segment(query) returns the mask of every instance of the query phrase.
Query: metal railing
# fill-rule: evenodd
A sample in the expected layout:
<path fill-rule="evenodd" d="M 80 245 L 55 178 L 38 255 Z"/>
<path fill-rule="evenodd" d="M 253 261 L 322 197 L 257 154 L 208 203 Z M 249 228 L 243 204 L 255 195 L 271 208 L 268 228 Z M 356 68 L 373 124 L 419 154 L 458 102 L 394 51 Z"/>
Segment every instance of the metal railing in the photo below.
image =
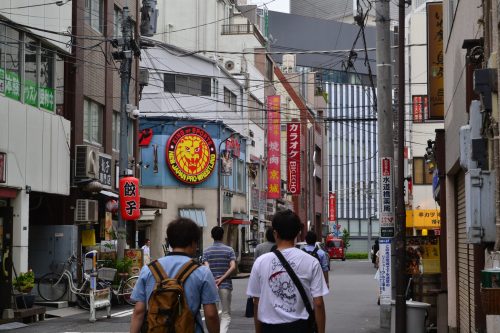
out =
<path fill-rule="evenodd" d="M 254 32 L 254 26 L 251 24 L 230 24 L 226 25 L 222 25 L 222 34 L 224 35 L 245 34 L 253 34 Z"/>

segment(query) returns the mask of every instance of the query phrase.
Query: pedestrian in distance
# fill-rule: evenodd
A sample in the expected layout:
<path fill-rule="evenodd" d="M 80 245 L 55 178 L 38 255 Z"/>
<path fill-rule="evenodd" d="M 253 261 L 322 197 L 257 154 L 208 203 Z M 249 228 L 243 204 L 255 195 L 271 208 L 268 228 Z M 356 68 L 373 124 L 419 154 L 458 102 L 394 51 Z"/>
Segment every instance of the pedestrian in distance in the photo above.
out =
<path fill-rule="evenodd" d="M 254 257 L 255 259 L 264 254 L 272 251 L 273 247 L 276 247 L 273 229 L 269 227 L 269 228 L 266 229 L 266 231 L 265 235 L 266 241 L 262 243 L 257 245 L 254 252 Z"/>
<path fill-rule="evenodd" d="M 144 265 L 148 265 L 151 261 L 150 250 L 151 242 L 149 239 L 145 239 L 144 245 L 140 248 L 143 250 L 144 264 Z"/>
<path fill-rule="evenodd" d="M 316 233 L 312 231 L 308 231 L 305 238 L 307 244 L 303 250 L 311 255 L 317 259 L 320 263 L 324 276 L 328 289 L 329 287 L 329 255 L 326 253 L 316 245 L 317 237 Z"/>
<path fill-rule="evenodd" d="M 227 333 L 231 320 L 231 308 L 232 286 L 231 275 L 236 269 L 236 259 L 234 251 L 230 246 L 225 245 L 222 241 L 224 233 L 224 229 L 216 225 L 211 231 L 211 235 L 214 240 L 214 244 L 203 251 L 202 262 L 210 268 L 217 286 L 220 299 L 221 310 L 220 333 Z"/>
<path fill-rule="evenodd" d="M 276 213 L 272 220 L 277 249 L 272 252 L 262 255 L 256 259 L 252 268 L 247 289 L 247 295 L 254 298 L 254 321 L 256 333 L 306 333 L 310 332 L 325 333 L 325 308 L 323 298 L 329 292 L 322 271 L 320 263 L 310 255 L 299 249 L 295 248 L 295 240 L 302 228 L 300 218 L 293 212 L 288 210 Z"/>
<path fill-rule="evenodd" d="M 378 269 L 377 259 L 377 255 L 376 255 L 379 250 L 379 241 L 380 240 L 376 239 L 374 245 L 372 246 L 371 253 L 371 259 L 374 266 L 374 267 Z"/>
<path fill-rule="evenodd" d="M 172 249 L 167 255 L 142 268 L 138 279 L 131 296 L 136 302 L 131 320 L 130 333 L 139 333 L 146 318 L 149 325 L 151 316 L 162 316 L 150 311 L 158 297 L 156 292 L 161 285 L 157 280 L 158 270 L 162 270 L 174 281 L 182 280 L 183 297 L 192 316 L 188 328 L 183 330 L 188 332 L 203 333 L 203 326 L 200 309 L 203 305 L 206 326 L 209 333 L 219 333 L 219 319 L 216 304 L 219 300 L 216 284 L 211 272 L 206 266 L 201 266 L 191 259 L 197 250 L 200 233 L 198 225 L 190 219 L 184 218 L 178 218 L 169 223 L 167 230 L 167 238 Z M 181 278 L 180 273 L 186 273 L 186 266 L 194 266 L 190 274 Z M 174 308 L 180 311 L 187 308 L 179 302 Z M 168 331 L 164 327 L 162 332 Z M 154 274 L 151 269 L 155 270 Z"/>

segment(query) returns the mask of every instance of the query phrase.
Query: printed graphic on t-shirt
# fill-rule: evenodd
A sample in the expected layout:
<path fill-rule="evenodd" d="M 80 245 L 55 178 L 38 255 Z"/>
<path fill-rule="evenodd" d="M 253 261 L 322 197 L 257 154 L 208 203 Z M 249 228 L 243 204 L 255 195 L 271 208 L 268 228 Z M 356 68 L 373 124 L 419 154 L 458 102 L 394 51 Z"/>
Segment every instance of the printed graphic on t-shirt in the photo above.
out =
<path fill-rule="evenodd" d="M 274 258 L 271 263 L 271 275 L 268 280 L 269 286 L 276 297 L 274 304 L 274 308 L 279 308 L 289 313 L 293 313 L 297 311 L 296 306 L 297 302 L 298 302 L 295 284 L 293 282 L 279 260 L 280 259 Z M 295 262 L 289 262 L 293 270 L 295 266 Z"/>

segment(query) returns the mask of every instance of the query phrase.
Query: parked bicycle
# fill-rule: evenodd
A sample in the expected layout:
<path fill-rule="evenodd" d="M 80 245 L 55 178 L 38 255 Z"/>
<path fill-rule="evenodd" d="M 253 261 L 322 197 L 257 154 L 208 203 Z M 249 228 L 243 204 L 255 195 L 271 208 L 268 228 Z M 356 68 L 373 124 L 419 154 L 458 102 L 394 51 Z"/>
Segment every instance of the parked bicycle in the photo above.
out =
<path fill-rule="evenodd" d="M 129 277 L 128 273 L 118 273 L 119 278 L 120 278 L 118 287 L 116 289 L 112 284 L 115 279 L 116 271 L 118 270 L 111 268 L 103 267 L 98 269 L 98 276 L 99 282 L 110 288 L 113 294 L 117 299 L 120 304 L 124 301 L 126 303 L 133 306 L 136 302 L 131 299 L 132 292 L 138 279 L 138 276 L 133 276 Z"/>

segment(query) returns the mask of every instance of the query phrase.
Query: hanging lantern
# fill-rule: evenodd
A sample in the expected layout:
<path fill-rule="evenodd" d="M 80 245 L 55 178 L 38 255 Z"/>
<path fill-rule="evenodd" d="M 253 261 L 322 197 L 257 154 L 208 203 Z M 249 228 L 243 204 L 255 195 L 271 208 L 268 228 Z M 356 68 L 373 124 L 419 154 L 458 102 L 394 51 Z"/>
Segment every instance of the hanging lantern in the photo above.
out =
<path fill-rule="evenodd" d="M 137 220 L 140 216 L 140 207 L 139 184 L 139 180 L 134 177 L 124 177 L 120 179 L 119 184 L 120 209 L 121 215 L 124 220 Z"/>

